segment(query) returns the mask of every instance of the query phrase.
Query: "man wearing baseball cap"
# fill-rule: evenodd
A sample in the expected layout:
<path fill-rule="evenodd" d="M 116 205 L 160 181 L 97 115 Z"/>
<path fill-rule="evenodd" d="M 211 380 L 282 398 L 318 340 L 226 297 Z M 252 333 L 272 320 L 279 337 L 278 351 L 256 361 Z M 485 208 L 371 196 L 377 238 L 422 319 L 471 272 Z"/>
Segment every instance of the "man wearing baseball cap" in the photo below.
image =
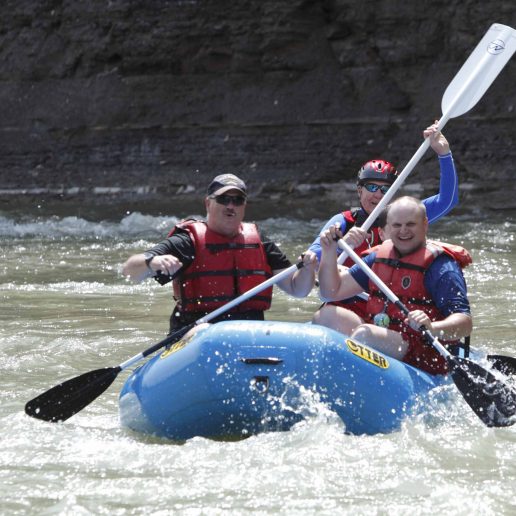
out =
<path fill-rule="evenodd" d="M 185 327 L 243 294 L 272 276 L 291 266 L 291 262 L 276 244 L 260 231 L 254 223 L 243 222 L 248 192 L 245 182 L 234 174 L 222 174 L 216 176 L 208 186 L 204 203 L 207 215 L 205 221 L 188 219 L 177 224 L 170 232 L 168 238 L 157 244 L 146 252 L 133 255 L 123 264 L 123 274 L 137 280 L 152 276 L 162 285 L 173 280 L 173 293 L 176 304 L 170 319 L 170 331 Z M 211 322 L 227 319 L 264 320 L 264 311 L 270 308 L 272 297 L 272 286 L 238 305 Z M 306 297 L 314 285 L 316 259 L 307 255 L 305 266 L 277 284 L 281 289 L 296 297 Z"/>
<path fill-rule="evenodd" d="M 231 190 L 236 190 L 247 198 L 247 188 L 243 180 L 232 174 L 223 174 L 215 177 L 212 181 L 208 187 L 207 194 L 209 196 L 213 196 L 220 195 L 227 192 Z"/>

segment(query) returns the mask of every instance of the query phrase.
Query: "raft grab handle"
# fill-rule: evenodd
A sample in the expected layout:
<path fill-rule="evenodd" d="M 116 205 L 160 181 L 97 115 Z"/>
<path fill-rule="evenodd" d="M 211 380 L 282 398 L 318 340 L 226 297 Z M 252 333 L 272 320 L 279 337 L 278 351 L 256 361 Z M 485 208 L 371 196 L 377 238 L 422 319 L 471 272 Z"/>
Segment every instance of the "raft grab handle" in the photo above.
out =
<path fill-rule="evenodd" d="M 278 358 L 274 357 L 254 357 L 252 358 L 240 358 L 240 362 L 241 361 L 246 364 L 255 365 L 278 365 L 282 363 L 283 359 Z"/>

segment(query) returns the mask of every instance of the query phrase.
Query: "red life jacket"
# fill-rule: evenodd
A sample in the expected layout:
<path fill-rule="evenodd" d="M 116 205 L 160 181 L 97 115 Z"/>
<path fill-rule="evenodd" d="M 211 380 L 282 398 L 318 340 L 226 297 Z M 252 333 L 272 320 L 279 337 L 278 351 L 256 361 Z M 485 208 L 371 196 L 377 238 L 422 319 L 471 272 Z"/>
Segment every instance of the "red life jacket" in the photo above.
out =
<path fill-rule="evenodd" d="M 195 248 L 195 258 L 186 271 L 173 280 L 174 294 L 181 312 L 210 312 L 229 302 L 272 276 L 272 271 L 267 262 L 267 257 L 256 226 L 250 223 L 242 223 L 239 234 L 235 237 L 229 238 L 210 230 L 205 222 L 188 220 L 180 223 L 176 226 L 188 232 Z M 232 311 L 243 312 L 254 310 L 262 311 L 271 308 L 272 286 L 238 305 Z"/>
<path fill-rule="evenodd" d="M 432 321 L 442 320 L 445 318 L 435 305 L 424 284 L 424 276 L 427 269 L 440 254 L 445 253 L 451 257 L 463 268 L 472 263 L 471 255 L 467 250 L 459 246 L 427 240 L 426 246 L 409 255 L 400 258 L 391 241 L 388 240 L 381 245 L 371 249 L 367 252 L 375 252 L 376 256 L 372 269 L 399 298 L 402 303 L 411 311 L 418 309 L 426 312 Z M 404 323 L 405 315 L 398 309 L 394 303 L 386 302 L 385 296 L 376 285 L 370 280 L 369 285 L 369 299 L 367 303 L 367 311 L 372 320 L 375 314 L 384 312 L 390 317 L 390 323 L 388 328 L 402 333 L 418 332 Z"/>
<path fill-rule="evenodd" d="M 379 233 L 379 228 L 373 225 L 368 231 L 371 235 L 370 239 L 365 240 L 362 244 L 355 248 L 354 250 L 359 256 L 371 247 L 378 245 L 382 243 Z M 351 208 L 353 209 L 342 212 L 343 217 L 346 221 L 346 234 L 359 221 L 361 225 L 366 219 L 358 221 L 361 208 Z M 354 261 L 349 257 L 347 257 L 343 265 L 347 267 L 354 265 Z"/>

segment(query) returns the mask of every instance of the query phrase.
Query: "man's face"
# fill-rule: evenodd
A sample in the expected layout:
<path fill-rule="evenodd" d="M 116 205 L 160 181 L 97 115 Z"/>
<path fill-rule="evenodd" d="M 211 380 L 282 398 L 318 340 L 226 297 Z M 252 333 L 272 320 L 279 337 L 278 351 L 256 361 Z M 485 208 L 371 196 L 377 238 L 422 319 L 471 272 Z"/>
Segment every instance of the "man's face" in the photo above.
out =
<path fill-rule="evenodd" d="M 235 189 L 227 191 L 220 195 L 207 197 L 205 200 L 208 226 L 216 232 L 229 237 L 236 235 L 243 220 L 245 213 L 246 199 L 240 191 Z"/>
<path fill-rule="evenodd" d="M 415 251 L 425 244 L 428 225 L 428 220 L 425 213 L 417 204 L 411 203 L 395 203 L 389 210 L 387 217 L 387 223 L 385 227 L 385 239 L 390 238 L 394 246 L 402 257 Z"/>
<path fill-rule="evenodd" d="M 388 182 L 382 181 L 371 180 L 362 185 L 358 185 L 358 193 L 361 205 L 368 215 L 369 215 L 380 202 L 384 196 L 384 192 L 382 192 L 382 188 L 384 190 L 390 186 Z M 374 192 L 368 191 L 375 188 L 375 184 L 378 188 Z"/>

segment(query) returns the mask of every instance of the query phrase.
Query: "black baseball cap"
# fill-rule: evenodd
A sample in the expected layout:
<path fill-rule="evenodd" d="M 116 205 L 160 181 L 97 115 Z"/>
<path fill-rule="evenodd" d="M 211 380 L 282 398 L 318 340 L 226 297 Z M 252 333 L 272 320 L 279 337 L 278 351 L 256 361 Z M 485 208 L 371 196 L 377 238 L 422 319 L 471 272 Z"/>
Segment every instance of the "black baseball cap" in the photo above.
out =
<path fill-rule="evenodd" d="M 220 195 L 230 190 L 237 190 L 241 192 L 244 196 L 247 196 L 247 189 L 246 185 L 243 180 L 232 174 L 223 174 L 216 176 L 208 186 L 207 195 Z"/>

